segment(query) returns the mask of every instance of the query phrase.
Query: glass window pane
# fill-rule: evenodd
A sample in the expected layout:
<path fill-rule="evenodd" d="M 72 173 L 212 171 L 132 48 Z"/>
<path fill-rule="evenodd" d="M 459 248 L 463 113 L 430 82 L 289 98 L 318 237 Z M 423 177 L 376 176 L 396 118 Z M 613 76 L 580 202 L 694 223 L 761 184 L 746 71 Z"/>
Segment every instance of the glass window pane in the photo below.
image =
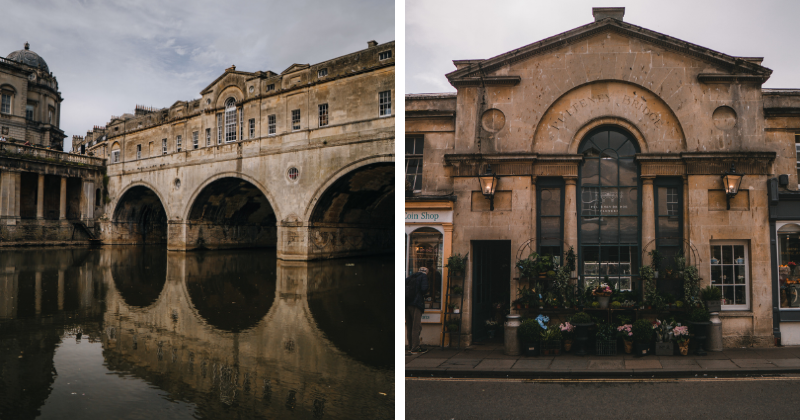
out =
<path fill-rule="evenodd" d="M 541 245 L 546 246 L 561 245 L 561 234 L 560 217 L 543 217 L 540 219 L 541 229 L 540 235 L 541 241 Z"/>
<path fill-rule="evenodd" d="M 553 216 L 562 214 L 561 207 L 561 188 L 545 188 L 541 190 L 541 205 L 540 214 L 544 216 Z"/>
<path fill-rule="evenodd" d="M 733 248 L 733 256 L 736 264 L 744 264 L 744 246 L 742 245 L 734 245 Z"/>
<path fill-rule="evenodd" d="M 636 152 L 634 144 L 630 141 L 627 141 L 617 150 L 618 154 L 621 158 L 624 157 L 634 157 Z"/>
<path fill-rule="evenodd" d="M 681 241 L 681 227 L 679 224 L 679 219 L 666 216 L 658 217 L 658 231 L 659 245 L 668 246 L 677 246 Z M 673 239 L 666 239 L 671 238 Z"/>
<path fill-rule="evenodd" d="M 600 183 L 599 178 L 599 159 L 587 158 L 584 163 L 582 169 L 582 180 L 581 178 L 582 185 L 597 185 Z"/>
<path fill-rule="evenodd" d="M 407 138 L 406 141 L 406 148 L 405 153 L 408 154 L 414 154 L 413 150 L 414 148 L 414 139 L 412 138 Z"/>
<path fill-rule="evenodd" d="M 638 242 L 638 221 L 636 217 L 619 217 L 620 239 L 620 243 L 625 243 L 630 244 Z"/>
<path fill-rule="evenodd" d="M 599 239 L 599 218 L 595 217 L 591 218 L 587 217 L 583 217 L 581 225 L 581 241 L 585 243 L 598 243 Z"/>
<path fill-rule="evenodd" d="M 581 193 L 581 209 L 582 215 L 600 215 L 600 192 L 599 188 L 593 188 L 583 187 Z"/>
<path fill-rule="evenodd" d="M 734 297 L 734 288 L 732 287 L 723 287 L 723 296 L 726 301 L 726 304 L 731 304 L 735 302 Z"/>
<path fill-rule="evenodd" d="M 619 207 L 618 188 L 600 188 L 601 199 L 601 203 L 600 212 L 603 216 L 608 215 L 615 216 L 619 214 Z"/>
<path fill-rule="evenodd" d="M 594 276 L 599 274 L 599 268 L 598 264 L 599 260 L 599 248 L 595 246 L 582 246 L 582 252 L 584 267 L 583 271 L 584 275 Z"/>
<path fill-rule="evenodd" d="M 601 250 L 601 256 L 602 260 L 607 261 L 611 261 L 615 262 L 619 261 L 619 248 L 615 246 L 613 247 L 603 247 Z"/>
<path fill-rule="evenodd" d="M 421 228 L 411 233 L 409 243 L 409 249 L 407 250 L 409 257 L 409 271 L 408 275 L 418 271 L 423 266 L 428 268 L 428 275 L 429 289 L 426 295 L 425 304 L 425 309 L 441 309 L 442 287 L 443 253 L 443 237 L 441 233 L 431 228 Z"/>
<path fill-rule="evenodd" d="M 719 264 L 721 261 L 721 256 L 722 252 L 721 250 L 722 246 L 713 246 L 711 247 L 712 251 L 712 259 L 716 259 L 716 264 Z M 712 261 L 712 264 L 714 264 L 714 261 Z"/>
<path fill-rule="evenodd" d="M 619 185 L 633 186 L 637 185 L 637 169 L 635 161 L 632 159 L 618 159 L 619 167 Z"/>
<path fill-rule="evenodd" d="M 740 305 L 746 304 L 746 301 L 745 286 L 734 286 L 733 289 L 735 289 L 735 304 Z"/>
<path fill-rule="evenodd" d="M 620 198 L 620 210 L 619 215 L 638 215 L 638 187 L 629 188 L 619 188 Z"/>
<path fill-rule="evenodd" d="M 722 247 L 722 264 L 733 264 L 732 246 L 726 245 Z"/>
<path fill-rule="evenodd" d="M 618 169 L 617 160 L 613 158 L 608 157 L 604 157 L 600 159 L 600 173 L 601 185 L 611 186 L 618 185 Z"/>
<path fill-rule="evenodd" d="M 620 149 L 624 144 L 628 141 L 626 136 L 621 133 L 610 131 L 609 134 L 609 148 L 616 150 Z"/>
<path fill-rule="evenodd" d="M 416 138 L 415 141 L 414 153 L 419 155 L 423 154 L 424 142 L 424 138 L 419 137 L 421 138 Z"/>
<path fill-rule="evenodd" d="M 608 148 L 608 139 L 609 131 L 604 131 L 595 134 L 591 138 L 591 140 L 596 146 L 599 150 L 603 150 Z"/>
<path fill-rule="evenodd" d="M 711 284 L 714 285 L 722 284 L 722 267 L 720 266 L 712 266 L 711 269 Z"/>
<path fill-rule="evenodd" d="M 733 270 L 733 266 L 722 266 L 723 270 L 722 272 L 723 276 L 723 284 L 727 285 L 729 284 L 733 284 L 734 277 Z"/>
<path fill-rule="evenodd" d="M 603 217 L 600 226 L 600 239 L 601 243 L 619 243 L 619 227 L 618 218 L 612 217 Z"/>
<path fill-rule="evenodd" d="M 735 284 L 745 284 L 746 277 L 745 270 L 745 266 L 743 265 L 736 265 L 734 266 L 735 278 Z"/>

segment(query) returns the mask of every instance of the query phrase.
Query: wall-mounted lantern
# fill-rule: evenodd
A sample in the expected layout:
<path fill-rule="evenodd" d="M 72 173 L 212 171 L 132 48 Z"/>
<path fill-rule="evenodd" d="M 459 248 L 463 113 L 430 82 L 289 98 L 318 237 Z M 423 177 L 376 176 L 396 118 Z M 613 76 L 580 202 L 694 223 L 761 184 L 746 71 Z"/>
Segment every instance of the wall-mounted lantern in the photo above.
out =
<path fill-rule="evenodd" d="M 486 172 L 478 176 L 481 190 L 485 198 L 489 199 L 490 203 L 490 211 L 494 211 L 493 200 L 497 183 L 497 177 L 493 174 L 491 169 L 491 165 L 487 165 Z"/>
<path fill-rule="evenodd" d="M 735 197 L 738 192 L 740 187 L 741 181 L 744 175 L 736 172 L 734 163 L 731 163 L 730 171 L 724 173 L 722 177 L 726 193 L 727 201 L 727 209 L 730 210 L 730 200 Z"/>

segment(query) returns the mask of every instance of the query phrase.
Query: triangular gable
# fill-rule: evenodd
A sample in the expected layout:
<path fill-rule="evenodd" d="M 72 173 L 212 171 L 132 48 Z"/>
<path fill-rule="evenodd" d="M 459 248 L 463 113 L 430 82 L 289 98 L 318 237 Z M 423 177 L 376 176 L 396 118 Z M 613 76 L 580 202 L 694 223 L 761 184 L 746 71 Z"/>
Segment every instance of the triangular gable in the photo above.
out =
<path fill-rule="evenodd" d="M 740 76 L 760 80 L 763 84 L 773 71 L 758 64 L 752 59 L 731 56 L 657 32 L 612 18 L 606 18 L 545 39 L 485 60 L 469 60 L 470 64 L 445 75 L 453 86 L 475 84 L 470 82 L 486 83 L 490 81 L 495 84 L 493 79 L 497 78 L 498 84 L 515 84 L 509 77 L 519 79 L 511 76 L 499 77 L 486 76 L 505 66 L 543 54 L 609 30 L 681 53 L 718 66 Z M 467 60 L 457 60 L 461 64 Z"/>
<path fill-rule="evenodd" d="M 230 74 L 235 74 L 247 76 L 251 76 L 255 73 L 246 72 L 231 70 L 226 70 L 226 71 L 209 84 L 206 88 L 201 91 L 201 95 L 204 95 L 210 92 L 213 88 L 216 85 L 226 76 Z"/>
<path fill-rule="evenodd" d="M 295 63 L 281 73 L 281 75 L 282 75 L 290 73 L 301 70 L 310 68 L 310 64 L 299 64 Z"/>

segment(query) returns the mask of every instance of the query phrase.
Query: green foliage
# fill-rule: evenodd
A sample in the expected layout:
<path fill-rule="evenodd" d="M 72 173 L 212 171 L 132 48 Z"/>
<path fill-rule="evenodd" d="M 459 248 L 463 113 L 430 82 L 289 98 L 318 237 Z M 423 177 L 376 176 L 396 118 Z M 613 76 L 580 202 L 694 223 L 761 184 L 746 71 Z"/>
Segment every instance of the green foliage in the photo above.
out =
<path fill-rule="evenodd" d="M 633 341 L 641 343 L 649 343 L 652 339 L 654 334 L 653 329 L 651 322 L 645 319 L 639 319 L 632 324 Z"/>
<path fill-rule="evenodd" d="M 710 319 L 710 314 L 707 310 L 703 308 L 697 307 L 690 312 L 688 318 L 690 322 L 708 322 Z"/>
<path fill-rule="evenodd" d="M 600 340 L 611 340 L 615 339 L 616 335 L 616 330 L 611 324 L 607 323 L 598 323 L 597 326 L 596 338 Z"/>
<path fill-rule="evenodd" d="M 712 301 L 721 300 L 722 296 L 722 292 L 720 288 L 713 286 L 708 286 L 700 291 L 701 300 L 706 301 Z"/>
<path fill-rule="evenodd" d="M 544 341 L 558 341 L 562 339 L 562 333 L 557 325 L 551 325 L 548 329 L 543 332 L 541 338 Z"/>
<path fill-rule="evenodd" d="M 458 331 L 459 327 L 460 326 L 456 323 L 451 323 L 447 325 L 447 330 L 450 332 L 454 332 Z"/>
<path fill-rule="evenodd" d="M 544 331 L 539 324 L 535 319 L 525 319 L 518 328 L 517 332 L 519 338 L 521 342 L 531 342 L 538 341 L 541 337 Z"/>
<path fill-rule="evenodd" d="M 532 278 L 536 276 L 537 272 L 538 262 L 537 264 L 538 254 L 534 252 L 524 259 L 518 260 L 516 264 L 517 268 L 519 269 L 520 277 L 528 278 Z"/>
<path fill-rule="evenodd" d="M 697 268 L 694 266 L 687 266 L 684 271 L 684 300 L 692 306 L 699 302 L 698 296 L 699 290 L 699 276 Z"/>
<path fill-rule="evenodd" d="M 612 309 L 620 309 L 622 305 L 621 302 L 617 301 L 613 302 L 610 305 Z"/>
<path fill-rule="evenodd" d="M 648 254 L 651 258 L 651 263 L 650 267 L 655 271 L 659 271 L 661 267 L 661 261 L 662 263 L 664 257 L 661 254 L 657 249 L 652 249 Z"/>
<path fill-rule="evenodd" d="M 639 272 L 643 283 L 644 293 L 644 297 L 648 304 L 655 304 L 659 301 L 659 297 L 656 288 L 656 282 L 654 276 L 654 271 L 652 267 L 648 266 L 641 267 Z"/>
<path fill-rule="evenodd" d="M 576 255 L 572 246 L 570 246 L 569 250 L 566 252 L 565 257 L 565 263 L 564 265 L 567 269 L 568 273 L 570 273 L 574 271 L 576 267 Z"/>
<path fill-rule="evenodd" d="M 684 305 L 685 304 L 681 301 L 677 301 L 676 304 L 677 308 L 679 308 L 679 309 L 683 307 Z"/>
<path fill-rule="evenodd" d="M 572 324 L 582 324 L 591 323 L 593 322 L 591 317 L 585 312 L 579 312 L 572 316 L 572 317 L 570 321 Z"/>
<path fill-rule="evenodd" d="M 600 303 L 596 301 L 595 301 L 591 303 L 591 307 L 594 308 L 598 308 L 600 307 Z"/>
<path fill-rule="evenodd" d="M 446 266 L 449 270 L 452 275 L 463 275 L 466 270 L 467 258 L 460 254 L 456 254 L 449 257 Z"/>
<path fill-rule="evenodd" d="M 455 285 L 457 286 L 451 286 L 451 294 L 454 295 L 459 295 L 463 294 L 463 288 L 460 286 Z"/>

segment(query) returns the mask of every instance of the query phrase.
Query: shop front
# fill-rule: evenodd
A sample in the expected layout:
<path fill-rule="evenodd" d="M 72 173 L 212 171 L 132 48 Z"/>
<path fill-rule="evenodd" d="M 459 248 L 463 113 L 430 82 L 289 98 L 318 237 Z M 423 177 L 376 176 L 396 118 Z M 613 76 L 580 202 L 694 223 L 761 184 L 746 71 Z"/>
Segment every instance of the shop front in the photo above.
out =
<path fill-rule="evenodd" d="M 772 261 L 773 293 L 773 325 L 776 341 L 783 345 L 800 345 L 800 193 L 794 192 L 780 192 L 778 189 L 779 179 L 771 179 L 769 183 L 770 187 L 770 221 Z"/>

